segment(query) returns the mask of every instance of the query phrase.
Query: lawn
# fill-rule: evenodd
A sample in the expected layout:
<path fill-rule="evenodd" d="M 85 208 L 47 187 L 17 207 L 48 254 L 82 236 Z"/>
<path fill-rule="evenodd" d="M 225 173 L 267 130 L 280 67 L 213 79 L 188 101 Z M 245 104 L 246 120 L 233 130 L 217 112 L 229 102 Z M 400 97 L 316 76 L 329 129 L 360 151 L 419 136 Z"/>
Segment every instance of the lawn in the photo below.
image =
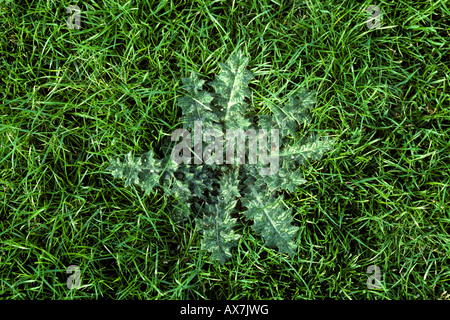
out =
<path fill-rule="evenodd" d="M 148 0 L 32 1 L 0 0 L 0 299 L 394 299 L 450 299 L 450 149 L 450 3 L 446 1 L 265 1 L 152 1 Z M 283 105 L 290 95 L 304 87 L 317 92 L 310 130 L 336 138 L 334 149 L 301 171 L 307 182 L 285 197 L 285 202 L 294 209 L 294 224 L 299 227 L 297 252 L 291 256 L 265 246 L 249 223 L 240 225 L 241 237 L 231 259 L 222 265 L 201 248 L 201 236 L 193 220 L 181 225 L 172 217 L 178 202 L 158 188 L 147 196 L 138 186 L 125 187 L 123 180 L 115 179 L 106 169 L 111 159 L 131 152 L 136 155 L 152 150 L 161 157 L 167 154 L 171 133 L 181 126 L 177 100 L 183 95 L 181 79 L 194 72 L 208 82 L 220 71 L 219 64 L 239 49 L 250 58 L 248 68 L 256 76 L 250 83 L 251 101 L 259 114 L 268 114 L 271 105 Z M 382 10 L 379 28 L 369 28 L 367 8 L 374 4 Z M 65 21 L 77 11 L 66 12 L 70 4 L 80 7 L 79 29 L 76 18 L 71 25 Z M 379 270 L 380 280 L 375 288 L 368 286 L 368 279 L 375 277 Z M 67 273 L 68 266 L 78 266 L 73 273 Z M 79 284 L 69 289 L 74 280 L 79 276 Z"/>

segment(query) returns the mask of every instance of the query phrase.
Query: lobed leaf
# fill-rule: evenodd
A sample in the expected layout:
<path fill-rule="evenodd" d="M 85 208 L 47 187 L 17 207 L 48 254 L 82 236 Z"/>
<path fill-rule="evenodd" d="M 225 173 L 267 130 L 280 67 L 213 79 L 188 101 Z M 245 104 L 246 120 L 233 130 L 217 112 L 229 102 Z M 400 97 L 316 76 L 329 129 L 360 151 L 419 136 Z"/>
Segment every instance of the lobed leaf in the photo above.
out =
<path fill-rule="evenodd" d="M 254 78 L 253 73 L 246 69 L 249 60 L 240 50 L 236 54 L 230 56 L 228 60 L 224 63 L 219 63 L 221 69 L 221 73 L 215 77 L 215 79 L 209 83 L 215 90 L 214 102 L 219 106 L 224 109 L 223 114 L 223 118 L 226 128 L 240 128 L 244 129 L 250 125 L 250 121 L 244 118 L 244 114 L 246 113 L 246 104 L 244 100 L 246 98 L 250 98 L 251 94 L 248 88 L 248 82 Z"/>
<path fill-rule="evenodd" d="M 291 213 L 293 208 L 285 209 L 281 196 L 276 199 L 268 194 L 259 192 L 254 187 L 251 193 L 246 194 L 247 198 L 243 199 L 247 209 L 244 213 L 247 219 L 251 219 L 255 221 L 251 228 L 265 240 L 265 245 L 273 248 L 277 247 L 280 252 L 292 255 L 295 253 L 297 247 L 293 240 L 296 236 L 299 228 L 290 224 L 293 219 Z"/>

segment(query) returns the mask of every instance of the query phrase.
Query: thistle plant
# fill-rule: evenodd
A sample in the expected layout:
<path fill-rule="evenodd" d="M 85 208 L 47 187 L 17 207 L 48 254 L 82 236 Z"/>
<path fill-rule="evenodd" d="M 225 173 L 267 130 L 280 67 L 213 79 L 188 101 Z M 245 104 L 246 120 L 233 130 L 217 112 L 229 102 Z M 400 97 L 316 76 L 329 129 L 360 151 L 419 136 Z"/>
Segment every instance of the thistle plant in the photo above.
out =
<path fill-rule="evenodd" d="M 264 241 L 266 247 L 277 248 L 282 253 L 293 255 L 297 249 L 298 226 L 293 225 L 292 209 L 285 204 L 282 193 L 294 193 L 300 185 L 305 183 L 300 167 L 320 159 L 325 152 L 332 149 L 333 141 L 330 137 L 319 138 L 315 133 L 299 135 L 298 129 L 310 123 L 311 119 L 309 111 L 315 102 L 314 97 L 315 93 L 304 90 L 290 97 L 288 103 L 284 107 L 275 106 L 271 108 L 271 114 L 256 115 L 250 103 L 252 96 L 247 84 L 254 78 L 253 73 L 246 69 L 249 59 L 240 51 L 230 56 L 226 63 L 219 63 L 222 71 L 209 84 L 216 92 L 210 93 L 203 88 L 205 81 L 200 79 L 193 73 L 187 78 L 182 79 L 185 96 L 179 98 L 177 104 L 182 110 L 183 129 L 177 129 L 172 135 L 172 141 L 183 140 L 172 149 L 171 157 L 156 160 L 154 152 L 150 150 L 139 157 L 133 157 L 131 153 L 125 156 L 123 161 L 117 158 L 111 160 L 108 169 L 114 177 L 125 179 L 125 186 L 138 185 L 148 194 L 160 186 L 167 195 L 175 198 L 180 205 L 175 206 L 173 218 L 181 223 L 191 217 L 195 219 L 197 229 L 202 233 L 201 248 L 211 253 L 211 259 L 225 263 L 232 255 L 232 248 L 237 245 L 241 235 L 236 232 L 237 218 L 242 213 L 242 221 L 253 221 L 251 227 Z M 271 144 L 267 144 L 270 131 Z M 244 143 L 247 136 L 250 143 Z M 226 153 L 226 163 L 222 160 Z M 238 156 L 234 158 L 235 148 Z M 208 146 L 202 142 L 211 142 Z"/>

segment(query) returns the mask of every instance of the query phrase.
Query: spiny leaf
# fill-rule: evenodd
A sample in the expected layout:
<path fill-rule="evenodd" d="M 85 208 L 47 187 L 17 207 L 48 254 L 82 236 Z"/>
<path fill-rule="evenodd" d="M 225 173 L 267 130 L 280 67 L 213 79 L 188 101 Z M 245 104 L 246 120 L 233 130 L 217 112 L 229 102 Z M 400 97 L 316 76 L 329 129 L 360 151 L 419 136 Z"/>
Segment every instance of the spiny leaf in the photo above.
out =
<path fill-rule="evenodd" d="M 159 160 L 155 160 L 153 152 L 151 150 L 139 157 L 133 157 L 130 151 L 125 157 L 124 162 L 122 162 L 118 159 L 112 159 L 107 169 L 110 171 L 115 178 L 124 178 L 126 187 L 136 184 L 142 187 L 146 194 L 150 193 L 154 186 L 158 185 L 161 171 L 161 165 Z"/>
<path fill-rule="evenodd" d="M 292 219 L 291 213 L 292 208 L 286 209 L 281 196 L 276 199 L 272 196 L 268 198 L 268 193 L 260 193 L 254 187 L 252 192 L 246 195 L 243 202 L 247 207 L 247 211 L 243 214 L 249 219 L 253 219 L 254 223 L 251 228 L 264 239 L 266 246 L 274 248 L 277 247 L 280 252 L 292 255 L 294 254 L 297 246 L 292 240 L 295 238 L 299 228 L 295 226 L 291 225 Z"/>
<path fill-rule="evenodd" d="M 237 188 L 238 182 L 238 176 L 236 171 L 233 171 L 228 174 L 223 176 L 220 182 L 221 190 L 217 204 L 213 205 L 209 204 L 206 205 L 203 218 L 196 221 L 198 227 L 203 234 L 203 238 L 201 242 L 202 249 L 211 252 L 212 259 L 217 260 L 224 264 L 227 259 L 231 257 L 230 249 L 236 245 L 240 235 L 234 233 L 234 228 L 237 223 L 236 219 L 231 217 L 237 202 L 237 197 L 240 196 Z"/>
<path fill-rule="evenodd" d="M 321 140 L 317 134 L 313 133 L 299 143 L 286 147 L 283 152 L 280 153 L 280 156 L 286 159 L 290 159 L 299 165 L 306 165 L 310 162 L 317 160 L 320 160 L 326 151 L 332 150 L 334 142 L 334 139 L 324 136 Z"/>
<path fill-rule="evenodd" d="M 292 193 L 296 191 L 299 186 L 307 182 L 308 181 L 304 179 L 300 169 L 293 170 L 294 166 L 289 160 L 284 160 L 278 170 L 275 174 L 267 175 L 261 175 L 261 165 L 257 165 L 252 168 L 252 173 L 248 175 L 251 179 L 246 181 L 246 185 L 255 186 L 262 190 L 267 190 L 268 193 L 273 194 L 278 191 L 284 190 Z"/>
<path fill-rule="evenodd" d="M 273 115 L 259 115 L 259 124 L 261 128 L 272 129 L 279 129 L 281 137 L 291 136 L 295 136 L 297 129 L 300 124 L 309 124 L 311 119 L 309 110 L 315 102 L 314 98 L 315 92 L 307 92 L 306 90 L 302 90 L 296 97 L 290 96 L 289 101 L 284 107 L 274 106 L 272 108 Z"/>
<path fill-rule="evenodd" d="M 251 122 L 243 117 L 246 111 L 246 104 L 244 101 L 245 98 L 250 98 L 251 94 L 248 88 L 248 82 L 254 78 L 253 74 L 248 70 L 246 68 L 249 59 L 240 51 L 235 54 L 230 56 L 226 63 L 219 63 L 221 70 L 220 74 L 216 76 L 214 80 L 209 83 L 216 91 L 214 101 L 216 104 L 224 109 L 223 121 L 225 122 L 226 128 L 247 128 Z"/>
<path fill-rule="evenodd" d="M 213 95 L 201 89 L 206 81 L 198 79 L 197 75 L 192 72 L 190 77 L 181 79 L 184 85 L 182 88 L 188 93 L 183 97 L 179 98 L 177 103 L 182 109 L 183 115 L 181 119 L 186 129 L 194 129 L 194 125 L 195 121 L 201 121 L 203 128 L 218 128 L 217 123 L 219 120 L 218 116 L 214 113 L 210 104 L 213 99 Z"/>

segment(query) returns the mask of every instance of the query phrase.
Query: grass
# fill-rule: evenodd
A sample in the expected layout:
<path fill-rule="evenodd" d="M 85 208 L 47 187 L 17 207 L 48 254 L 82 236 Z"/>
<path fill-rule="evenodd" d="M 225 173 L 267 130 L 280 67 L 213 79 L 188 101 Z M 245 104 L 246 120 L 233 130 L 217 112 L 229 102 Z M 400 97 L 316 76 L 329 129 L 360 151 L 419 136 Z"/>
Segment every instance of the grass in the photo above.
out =
<path fill-rule="evenodd" d="M 69 1 L 0 1 L 0 299 L 327 299 L 450 299 L 450 175 L 450 45 L 450 4 L 446 1 L 274 1 L 197 1 L 186 4 L 180 1 L 113 0 Z M 336 137 L 339 143 L 323 160 L 303 169 L 307 183 L 285 199 L 295 210 L 295 224 L 300 227 L 298 253 L 292 258 L 265 247 L 247 225 L 242 227 L 243 236 L 230 261 L 223 266 L 210 260 L 209 255 L 199 250 L 201 237 L 193 225 L 180 226 L 171 219 L 174 201 L 159 191 L 145 197 L 139 188 L 127 188 L 106 171 L 110 158 L 130 152 L 139 154 L 152 149 L 161 156 L 168 151 L 165 140 L 179 125 L 180 110 L 176 105 L 181 79 L 194 70 L 210 81 L 223 61 L 239 47 L 251 58 L 249 66 L 256 78 L 251 83 L 254 105 L 264 114 L 271 104 L 281 104 L 302 85 L 317 91 L 312 129 Z M 382 13 L 381 29 L 368 29 L 366 8 L 378 4 Z M 66 7 L 77 4 L 81 9 L 81 29 L 68 29 Z M 368 266 L 378 265 L 382 273 L 382 289 L 367 289 Z M 67 289 L 67 266 L 79 265 L 82 286 L 76 290 Z"/>

